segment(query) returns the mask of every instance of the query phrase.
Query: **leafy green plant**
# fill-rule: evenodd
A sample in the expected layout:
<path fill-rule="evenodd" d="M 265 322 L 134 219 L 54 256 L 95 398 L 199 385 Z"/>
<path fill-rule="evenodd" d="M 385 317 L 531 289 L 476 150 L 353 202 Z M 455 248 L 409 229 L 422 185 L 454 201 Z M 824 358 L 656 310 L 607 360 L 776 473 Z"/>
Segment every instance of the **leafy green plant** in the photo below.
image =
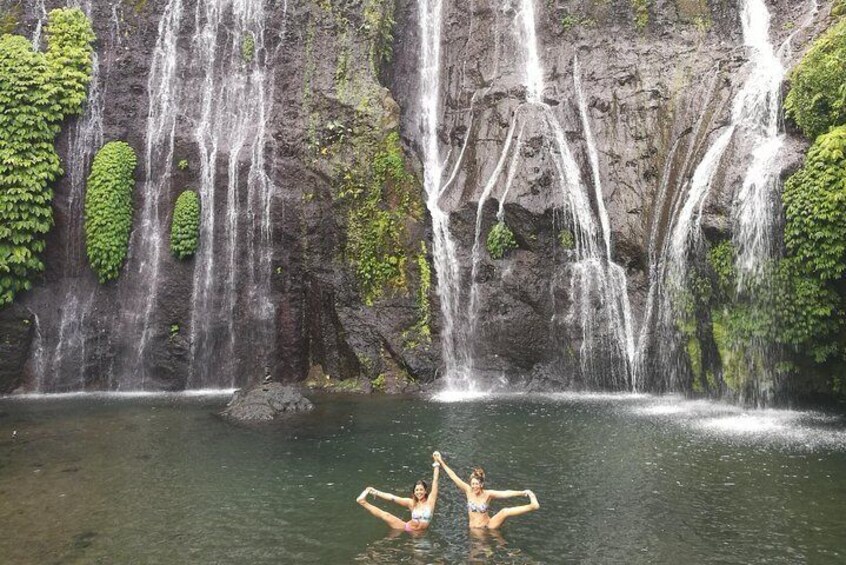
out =
<path fill-rule="evenodd" d="M 486 242 L 486 247 L 491 257 L 496 260 L 500 259 L 509 251 L 518 247 L 514 234 L 504 221 L 500 221 L 495 224 L 489 233 Z"/>
<path fill-rule="evenodd" d="M 565 228 L 560 231 L 559 236 L 559 242 L 562 248 L 567 250 L 571 250 L 575 248 L 575 239 L 572 231 Z"/>
<path fill-rule="evenodd" d="M 97 274 L 101 283 L 117 278 L 127 255 L 132 222 L 132 192 L 135 184 L 134 173 L 137 161 L 134 150 L 124 141 L 112 141 L 103 146 L 95 156 L 92 165 L 92 170 L 88 179 L 85 200 L 85 221 L 86 249 L 90 264 Z"/>
<path fill-rule="evenodd" d="M 49 50 L 45 54 L 34 51 L 30 42 L 21 36 L 0 35 L 0 158 L 0 306 L 10 303 L 17 293 L 30 288 L 32 278 L 45 268 L 39 256 L 45 249 L 44 236 L 53 225 L 50 183 L 63 173 L 53 144 L 61 123 L 66 117 L 80 112 L 90 78 L 93 35 L 89 22 L 80 9 L 63 9 L 50 11 L 46 34 Z"/>
<path fill-rule="evenodd" d="M 255 36 L 250 32 L 246 32 L 242 39 L 240 48 L 241 56 L 244 62 L 251 63 L 255 56 L 255 46 L 256 48 Z"/>
<path fill-rule="evenodd" d="M 819 137 L 807 154 L 804 165 L 785 184 L 783 198 L 786 220 L 784 239 L 789 255 L 800 261 L 808 273 L 824 280 L 833 280 L 841 277 L 846 269 L 846 178 L 846 125 Z"/>
<path fill-rule="evenodd" d="M 364 22 L 363 29 L 370 42 L 370 55 L 373 72 L 378 75 L 381 69 L 392 61 L 393 53 L 393 31 L 395 23 L 394 18 L 395 3 L 391 0 L 367 0 L 364 10 Z"/>
<path fill-rule="evenodd" d="M 196 252 L 199 240 L 200 214 L 200 205 L 199 198 L 196 192 L 187 189 L 179 195 L 175 204 L 171 226 L 171 251 L 178 259 L 183 259 L 192 255 Z"/>
<path fill-rule="evenodd" d="M 837 23 L 819 38 L 790 75 L 791 88 L 785 100 L 785 109 L 788 116 L 792 118 L 807 136 L 812 139 L 826 132 L 831 128 L 846 123 L 846 18 Z"/>
<path fill-rule="evenodd" d="M 187 159 L 180 159 L 177 164 L 177 168 L 181 171 L 186 171 L 189 167 L 189 163 Z"/>
<path fill-rule="evenodd" d="M 708 262 L 717 277 L 717 288 L 720 296 L 726 299 L 733 294 L 736 284 L 735 253 L 734 248 L 730 240 L 725 240 L 711 247 L 708 253 Z"/>

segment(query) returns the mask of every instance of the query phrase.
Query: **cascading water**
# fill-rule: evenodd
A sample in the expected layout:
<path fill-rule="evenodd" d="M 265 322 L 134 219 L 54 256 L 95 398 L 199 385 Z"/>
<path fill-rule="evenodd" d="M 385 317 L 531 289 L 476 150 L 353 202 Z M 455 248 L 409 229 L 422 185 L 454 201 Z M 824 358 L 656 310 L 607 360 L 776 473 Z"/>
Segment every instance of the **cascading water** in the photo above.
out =
<path fill-rule="evenodd" d="M 761 279 L 768 262 L 774 258 L 777 221 L 780 217 L 780 205 L 778 199 L 780 188 L 778 158 L 785 141 L 785 135 L 780 123 L 781 105 L 781 87 L 786 72 L 783 60 L 789 56 L 793 36 L 812 21 L 818 11 L 817 0 L 811 0 L 808 16 L 803 24 L 787 38 L 776 53 L 770 39 L 770 14 L 763 0 L 744 0 L 741 16 L 745 45 L 752 50 L 752 71 L 739 95 L 739 107 L 735 110 L 742 113 L 740 126 L 750 141 L 752 159 L 734 203 L 736 261 L 738 280 L 741 290 Z"/>
<path fill-rule="evenodd" d="M 45 0 L 37 0 L 35 6 L 36 18 L 37 16 L 36 23 L 31 42 L 35 51 L 39 50 L 41 46 L 41 39 L 43 26 L 47 19 L 47 13 Z"/>
<path fill-rule="evenodd" d="M 470 297 L 466 318 L 465 343 L 477 339 L 479 312 L 481 299 L 477 279 L 483 255 L 482 212 L 487 200 L 495 196 L 499 199 L 498 220 L 503 221 L 505 203 L 521 159 L 525 127 L 539 127 L 552 146 L 553 162 L 557 176 L 568 224 L 573 229 L 574 261 L 566 267 L 570 272 L 570 292 L 572 303 L 567 322 L 582 328 L 580 357 L 584 382 L 601 387 L 621 389 L 631 386 L 629 367 L 635 351 L 631 328 L 631 311 L 628 303 L 625 272 L 611 261 L 610 223 L 605 208 L 598 176 L 598 158 L 578 77 L 574 78 L 580 101 L 580 108 L 595 179 L 595 199 L 601 226 L 601 235 L 595 219 L 590 196 L 565 137 L 564 129 L 550 106 L 543 101 L 543 70 L 538 53 L 533 4 L 531 0 L 521 0 L 515 14 L 515 30 L 522 53 L 523 84 L 526 92 L 526 101 L 515 109 L 498 161 L 484 185 L 477 207 L 470 279 Z M 471 352 L 465 359 L 468 372 L 460 378 L 447 381 L 450 390 L 477 390 L 482 387 L 473 379 L 473 356 Z M 437 141 L 433 129 L 431 139 Z M 456 297 L 460 290 L 452 290 Z M 578 73 L 577 62 L 574 71 Z"/>
<path fill-rule="evenodd" d="M 217 385 L 235 385 L 235 324 L 237 304 L 249 309 L 259 331 L 253 337 L 256 357 L 267 360 L 273 333 L 273 309 L 267 294 L 269 285 L 271 224 L 269 203 L 273 187 L 265 171 L 267 100 L 271 98 L 265 67 L 265 13 L 263 0 L 235 0 L 228 4 L 213 0 L 199 1 L 196 11 L 197 32 L 194 39 L 195 63 L 205 76 L 199 96 L 201 113 L 194 137 L 200 151 L 201 243 L 195 264 L 191 330 L 192 360 L 189 387 L 214 381 Z M 215 191 L 219 159 L 224 153 L 227 159 L 227 177 L 224 210 L 225 218 L 219 221 L 215 217 L 218 207 Z M 239 259 L 245 250 L 251 266 L 248 280 L 239 280 Z M 227 383 L 211 377 L 212 360 L 220 356 L 213 370 L 231 376 Z M 227 328 L 224 336 L 216 335 L 215 328 L 223 325 Z M 248 168 L 245 183 L 239 174 L 245 164 Z M 234 21 L 230 30 L 224 26 L 227 16 Z M 245 290 L 248 300 L 240 303 L 240 290 Z M 240 225 L 247 211 L 248 225 Z M 246 207 L 241 196 L 246 187 Z M 241 241 L 245 233 L 249 241 Z"/>
<path fill-rule="evenodd" d="M 703 209 L 727 149 L 733 141 L 750 149 L 752 159 L 734 203 L 736 259 L 741 288 L 759 279 L 773 254 L 774 229 L 779 216 L 777 199 L 779 170 L 776 159 L 785 139 L 779 129 L 780 89 L 786 71 L 769 40 L 770 14 L 762 0 L 743 0 L 741 15 L 744 45 L 752 49 L 748 76 L 733 100 L 730 124 L 718 135 L 705 153 L 682 192 L 683 198 L 678 200 L 671 230 L 662 247 L 660 258 L 654 265 L 649 298 L 658 300 L 658 317 L 659 333 L 667 339 L 659 354 L 661 365 L 669 375 L 660 389 L 685 389 L 676 361 L 680 345 L 675 324 L 682 315 L 679 300 L 687 290 L 690 258 L 702 252 L 702 237 L 701 222 Z M 642 330 L 639 349 L 646 347 L 645 338 L 648 332 Z M 812 17 L 816 10 L 816 2 L 812 2 Z M 648 315 L 643 323 L 650 323 Z"/>
<path fill-rule="evenodd" d="M 135 267 L 132 277 L 135 286 L 128 291 L 127 301 L 133 298 L 141 302 L 128 309 L 130 330 L 126 335 L 139 335 L 130 382 L 121 379 L 118 388 L 144 388 L 146 383 L 146 349 L 152 333 L 152 316 L 157 304 L 161 250 L 167 243 L 164 234 L 164 219 L 160 206 L 161 196 L 169 193 L 174 154 L 174 147 L 180 82 L 177 78 L 177 46 L 183 11 L 183 0 L 169 0 L 159 22 L 157 39 L 152 58 L 148 80 L 149 103 L 144 158 L 144 181 L 142 185 L 143 204 L 130 247 L 129 263 Z"/>
<path fill-rule="evenodd" d="M 63 388 L 85 388 L 85 381 L 88 315 L 94 300 L 96 287 L 86 283 L 90 276 L 86 267 L 83 227 L 84 192 L 87 174 L 94 154 L 103 144 L 103 101 L 109 69 L 103 73 L 98 53 L 92 54 L 92 72 L 82 116 L 69 126 L 68 151 L 65 162 L 67 191 L 57 193 L 55 203 L 58 213 L 63 219 L 60 223 L 62 247 L 60 264 L 62 307 L 58 312 L 57 331 L 38 335 L 39 358 L 35 364 L 36 381 L 39 391 L 46 383 Z M 108 50 L 115 48 L 120 39 L 115 26 L 118 19 L 114 18 L 109 22 L 109 35 L 100 39 L 101 44 Z M 95 21 L 91 1 L 73 3 L 85 12 L 93 25 Z M 43 2 L 38 9 L 43 12 Z"/>
<path fill-rule="evenodd" d="M 444 165 L 441 158 L 438 137 L 440 78 L 441 31 L 443 0 L 418 0 L 418 17 L 421 35 L 420 64 L 420 124 L 424 161 L 424 186 L 427 196 L 427 207 L 432 218 L 433 240 L 433 254 L 443 321 L 441 340 L 446 371 L 445 379 L 449 389 L 472 391 L 475 385 L 470 374 L 471 369 L 465 324 L 462 319 L 460 275 L 455 242 L 450 233 L 448 214 L 441 208 L 440 200 L 444 192 L 451 183 L 453 176 L 443 184 Z M 463 154 L 458 157 L 459 164 Z"/>
<path fill-rule="evenodd" d="M 194 261 L 193 288 L 190 315 L 190 369 L 187 388 L 235 386 L 238 374 L 234 365 L 237 340 L 251 343 L 257 364 L 269 368 L 274 340 L 274 310 L 269 297 L 271 268 L 271 202 L 273 186 L 266 171 L 267 127 L 273 88 L 267 72 L 270 56 L 266 47 L 265 24 L 268 18 L 263 0 L 199 1 L 194 12 L 194 32 L 188 57 L 177 58 L 180 29 L 184 24 L 182 0 L 170 0 L 162 17 L 149 78 L 150 99 L 145 160 L 144 200 L 135 251 L 139 268 L 136 276 L 148 290 L 139 321 L 141 339 L 137 347 L 133 388 L 144 388 L 148 363 L 146 349 L 155 330 L 156 293 L 160 283 L 160 270 L 168 244 L 164 223 L 167 216 L 162 197 L 170 192 L 174 165 L 177 116 L 186 116 L 194 121 L 193 139 L 199 152 L 200 242 Z M 250 320 L 247 328 L 236 327 L 236 319 Z M 220 174 L 225 167 L 225 190 L 221 190 Z M 185 82 L 199 77 L 199 85 L 189 87 Z"/>

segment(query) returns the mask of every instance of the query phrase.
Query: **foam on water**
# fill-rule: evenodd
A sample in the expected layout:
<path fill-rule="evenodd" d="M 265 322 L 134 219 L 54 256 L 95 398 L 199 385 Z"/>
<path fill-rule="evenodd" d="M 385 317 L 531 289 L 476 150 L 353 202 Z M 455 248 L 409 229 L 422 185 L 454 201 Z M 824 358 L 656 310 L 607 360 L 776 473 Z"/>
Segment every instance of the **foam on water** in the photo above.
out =
<path fill-rule="evenodd" d="M 79 391 L 62 393 L 30 393 L 10 395 L 0 395 L 0 399 L 9 400 L 35 400 L 40 401 L 63 400 L 79 398 L 85 398 L 111 400 L 116 399 L 161 398 L 170 398 L 174 399 L 187 398 L 203 398 L 231 396 L 238 389 L 232 388 L 225 389 L 198 389 L 175 392 L 153 391 L 138 390 L 134 391 L 110 391 L 88 392 Z"/>

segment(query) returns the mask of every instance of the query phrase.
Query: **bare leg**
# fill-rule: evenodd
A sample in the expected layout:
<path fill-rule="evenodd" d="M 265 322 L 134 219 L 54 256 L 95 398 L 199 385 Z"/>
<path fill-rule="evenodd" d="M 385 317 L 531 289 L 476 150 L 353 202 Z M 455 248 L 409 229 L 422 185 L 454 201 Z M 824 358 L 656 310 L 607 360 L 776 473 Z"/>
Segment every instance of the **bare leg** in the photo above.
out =
<path fill-rule="evenodd" d="M 494 530 L 502 526 L 502 525 L 507 518 L 524 514 L 537 510 L 539 508 L 539 504 L 535 495 L 530 491 L 527 492 L 530 499 L 530 504 L 502 509 L 495 515 L 491 518 L 487 525 L 487 528 Z"/>
<path fill-rule="evenodd" d="M 392 529 L 399 530 L 405 530 L 405 522 L 397 517 L 373 505 L 366 501 L 367 490 L 355 500 L 370 513 L 386 522 Z"/>

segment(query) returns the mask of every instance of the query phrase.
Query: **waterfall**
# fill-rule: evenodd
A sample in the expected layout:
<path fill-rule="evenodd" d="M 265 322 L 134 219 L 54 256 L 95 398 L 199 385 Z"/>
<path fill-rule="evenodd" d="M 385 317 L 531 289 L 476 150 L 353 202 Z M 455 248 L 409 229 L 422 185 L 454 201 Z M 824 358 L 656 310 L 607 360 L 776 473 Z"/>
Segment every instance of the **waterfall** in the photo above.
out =
<path fill-rule="evenodd" d="M 39 359 L 35 364 L 37 390 L 41 391 L 43 386 L 71 387 L 81 389 L 85 387 L 85 364 L 87 340 L 86 326 L 96 287 L 84 283 L 90 282 L 85 251 L 84 226 L 84 198 L 87 176 L 94 154 L 103 145 L 103 99 L 108 72 L 102 74 L 99 56 L 95 51 L 92 55 L 92 71 L 82 115 L 69 126 L 67 156 L 65 160 L 66 193 L 57 193 L 54 205 L 64 219 L 60 226 L 62 230 L 61 271 L 61 287 L 58 291 L 64 296 L 58 313 L 57 330 L 55 334 L 38 332 Z M 94 15 L 90 1 L 74 2 L 75 6 L 82 9 L 94 25 Z M 117 38 L 113 32 L 100 43 L 114 45 Z M 38 8 L 44 12 L 43 1 Z"/>
<path fill-rule="evenodd" d="M 778 154 L 785 140 L 779 125 L 781 83 L 786 72 L 769 39 L 770 14 L 762 0 L 743 0 L 741 18 L 744 45 L 752 50 L 747 68 L 749 73 L 732 101 L 730 123 L 711 143 L 687 184 L 681 189 L 682 197 L 674 207 L 674 217 L 669 235 L 660 252 L 660 259 L 653 264 L 645 324 L 650 323 L 652 300 L 657 300 L 659 331 L 664 340 L 659 356 L 662 366 L 669 374 L 663 385 L 665 389 L 685 389 L 678 373 L 675 358 L 680 346 L 675 325 L 681 306 L 675 302 L 686 288 L 690 257 L 701 251 L 701 223 L 703 208 L 710 194 L 713 183 L 729 145 L 736 141 L 751 153 L 751 162 L 744 175 L 741 188 L 735 198 L 733 213 L 736 226 L 733 239 L 737 249 L 737 266 L 741 288 L 759 279 L 768 260 L 773 257 L 774 228 L 778 217 Z M 641 333 L 640 350 L 648 346 L 645 338 L 648 334 L 645 326 Z M 811 19 L 817 11 L 813 1 Z M 793 35 L 784 43 L 789 45 Z"/>
<path fill-rule="evenodd" d="M 449 216 L 440 206 L 441 197 L 454 179 L 455 173 L 442 185 L 444 170 L 438 139 L 442 16 L 443 0 L 418 0 L 418 17 L 421 37 L 420 62 L 420 119 L 424 164 L 424 188 L 427 195 L 427 206 L 432 219 L 434 264 L 438 283 L 437 287 L 443 319 L 441 341 L 446 372 L 444 376 L 449 389 L 472 391 L 475 385 L 470 375 L 471 366 L 467 340 L 467 329 L 462 319 L 460 266 L 457 256 L 457 246 L 450 232 Z M 455 168 L 456 172 L 466 147 L 466 141 Z"/>
<path fill-rule="evenodd" d="M 133 275 L 138 281 L 131 291 L 143 300 L 136 323 L 141 337 L 136 349 L 133 388 L 146 388 L 149 342 L 156 333 L 157 298 L 169 245 L 167 220 L 173 189 L 196 188 L 200 198 L 200 241 L 193 263 L 192 292 L 190 307 L 190 366 L 187 388 L 236 386 L 240 368 L 235 366 L 238 343 L 251 343 L 254 364 L 270 368 L 274 339 L 274 309 L 270 298 L 272 251 L 271 204 L 274 186 L 267 173 L 266 152 L 273 86 L 268 70 L 272 58 L 266 46 L 265 25 L 269 17 L 263 0 L 200 0 L 196 5 L 193 21 L 194 32 L 189 41 L 180 42 L 180 30 L 186 25 L 182 0 L 169 0 L 161 19 L 149 77 L 150 106 L 148 111 L 142 208 L 132 254 L 138 270 Z M 172 174 L 176 159 L 187 156 L 175 153 L 178 118 L 194 125 L 193 130 L 179 131 L 179 140 L 193 141 L 199 161 L 188 165 L 196 177 L 193 185 L 172 187 Z"/>
<path fill-rule="evenodd" d="M 752 51 L 750 75 L 739 94 L 734 111 L 737 115 L 733 120 L 738 123 L 748 137 L 752 158 L 733 206 L 735 224 L 734 239 L 739 286 L 741 290 L 760 280 L 767 263 L 774 258 L 775 229 L 780 216 L 780 170 L 778 159 L 785 137 L 779 120 L 781 112 L 781 88 L 786 72 L 783 62 L 790 51 L 793 37 L 813 20 L 818 10 L 817 0 L 811 0 L 809 13 L 802 25 L 790 35 L 777 52 L 770 41 L 770 14 L 763 0 L 744 0 L 741 16 L 744 44 Z"/>
<path fill-rule="evenodd" d="M 158 34 L 151 62 L 148 80 L 149 105 L 145 140 L 144 165 L 144 180 L 142 184 L 142 208 L 136 224 L 130 248 L 129 262 L 136 265 L 135 272 L 131 273 L 134 284 L 126 301 L 135 298 L 139 303 L 129 308 L 131 330 L 125 335 L 138 335 L 132 379 L 125 383 L 130 388 L 144 388 L 146 381 L 146 349 L 152 333 L 152 318 L 157 302 L 162 247 L 168 245 L 164 234 L 164 220 L 160 206 L 161 196 L 169 193 L 174 154 L 175 132 L 178 111 L 179 82 L 177 75 L 177 46 L 183 11 L 182 0 L 168 0 L 158 26 Z"/>
<path fill-rule="evenodd" d="M 191 329 L 192 356 L 188 388 L 202 385 L 235 386 L 236 307 L 248 308 L 258 330 L 254 338 L 255 355 L 269 367 L 269 348 L 273 338 L 273 308 L 269 298 L 271 235 L 270 202 L 273 186 L 265 170 L 266 124 L 271 96 L 265 68 L 265 20 L 264 0 L 234 0 L 228 4 L 213 0 L 201 0 L 196 6 L 195 63 L 204 77 L 199 95 L 200 116 L 194 135 L 200 154 L 201 243 L 195 261 Z M 215 191 L 218 174 L 218 159 L 226 155 L 226 193 L 223 208 L 225 217 L 217 220 L 218 204 Z M 247 280 L 239 280 L 239 266 L 245 250 L 249 265 Z M 225 336 L 219 337 L 215 329 L 218 324 L 226 324 Z M 229 375 L 228 382 L 212 377 L 213 372 Z M 234 24 L 230 29 L 224 26 L 229 10 Z M 253 46 L 245 56 L 244 41 Z M 247 300 L 238 299 L 242 290 L 246 290 Z M 240 172 L 247 167 L 246 179 L 243 183 Z M 239 225 L 246 214 L 248 225 Z"/>
<path fill-rule="evenodd" d="M 601 229 L 597 224 L 591 198 L 566 138 L 563 126 L 551 107 L 543 101 L 544 74 L 539 55 L 532 0 L 521 0 L 515 16 L 515 31 L 520 46 L 526 101 L 515 109 L 497 162 L 484 185 L 477 205 L 470 280 L 470 298 L 467 314 L 469 339 L 474 339 L 477 333 L 481 299 L 477 277 L 483 257 L 482 213 L 486 202 L 496 195 L 499 201 L 498 220 L 504 221 L 504 207 L 520 162 L 525 127 L 529 124 L 539 125 L 552 147 L 553 162 L 568 224 L 573 230 L 575 248 L 574 261 L 564 267 L 570 271 L 570 293 L 572 304 L 567 319 L 568 323 L 579 326 L 582 331 L 580 358 L 583 382 L 604 388 L 621 389 L 631 387 L 630 366 L 635 351 L 632 327 L 631 309 L 628 301 L 625 271 L 611 260 L 610 226 L 599 179 L 598 154 L 590 125 L 579 75 L 578 61 L 574 59 L 574 82 L 579 100 L 580 111 L 594 178 L 594 198 Z M 463 390 L 481 388 L 470 376 L 469 388 L 465 380 Z M 474 358 L 470 354 L 467 365 L 472 371 Z M 454 382 L 448 382 L 448 387 L 455 391 Z M 500 183 L 505 174 L 504 186 Z"/>
<path fill-rule="evenodd" d="M 33 50 L 37 51 L 40 50 L 41 37 L 44 23 L 47 21 L 47 13 L 45 0 L 37 0 L 35 4 L 35 9 L 37 16 L 36 24 L 31 41 L 33 46 Z"/>

